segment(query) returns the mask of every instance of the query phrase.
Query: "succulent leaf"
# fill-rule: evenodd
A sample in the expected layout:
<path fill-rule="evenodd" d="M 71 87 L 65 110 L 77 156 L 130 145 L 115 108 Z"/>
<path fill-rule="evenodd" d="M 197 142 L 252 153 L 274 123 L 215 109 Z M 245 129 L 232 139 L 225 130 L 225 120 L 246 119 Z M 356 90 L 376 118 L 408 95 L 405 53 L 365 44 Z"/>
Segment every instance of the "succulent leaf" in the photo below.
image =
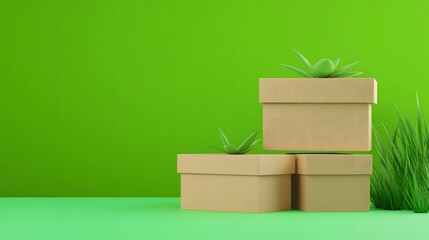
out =
<path fill-rule="evenodd" d="M 307 72 L 311 72 L 313 68 L 310 62 L 301 54 L 296 50 L 294 49 L 292 49 L 300 62 L 302 63 L 307 70 Z"/>
<path fill-rule="evenodd" d="M 238 151 L 240 152 L 244 151 L 250 148 L 254 142 L 256 137 L 259 132 L 258 130 L 254 132 L 239 146 Z"/>
<path fill-rule="evenodd" d="M 220 127 L 218 127 L 218 134 L 221 141 L 223 145 L 228 145 L 230 144 L 229 141 L 224 133 Z"/>
<path fill-rule="evenodd" d="M 360 60 L 356 61 L 352 63 L 338 69 L 333 72 L 330 77 L 338 77 L 338 75 L 346 71 L 354 66 L 360 62 Z"/>
<path fill-rule="evenodd" d="M 240 152 L 240 154 L 244 154 L 253 150 L 257 148 L 256 144 L 257 145 L 260 141 L 261 143 L 262 139 L 256 139 L 248 149 Z"/>
<path fill-rule="evenodd" d="M 244 154 L 249 152 L 255 149 L 256 149 L 256 147 L 252 147 L 244 151 L 237 153 L 240 154 Z"/>
<path fill-rule="evenodd" d="M 349 72 L 341 73 L 334 77 L 337 78 L 341 78 L 352 77 L 363 74 L 363 72 L 351 71 L 353 72 Z"/>
<path fill-rule="evenodd" d="M 251 147 L 255 146 L 257 144 L 263 140 L 261 139 L 257 139 L 252 143 Z"/>
<path fill-rule="evenodd" d="M 323 78 L 327 77 L 334 72 L 335 67 L 333 62 L 329 59 L 325 58 L 321 59 L 313 66 L 312 76 L 314 77 L 318 77 Z"/>
<path fill-rule="evenodd" d="M 300 69 L 293 67 L 289 65 L 283 64 L 281 64 L 281 65 L 286 67 L 299 74 L 307 78 L 312 78 L 312 76 L 308 73 Z"/>
<path fill-rule="evenodd" d="M 225 151 L 225 149 L 216 147 L 214 147 L 216 146 L 206 145 L 214 149 L 219 151 L 227 153 Z"/>
<path fill-rule="evenodd" d="M 239 152 L 237 148 L 238 147 L 233 146 L 235 145 L 227 144 L 229 145 L 224 145 L 224 151 L 229 154 L 237 154 Z"/>
<path fill-rule="evenodd" d="M 334 67 L 334 69 L 338 67 L 340 60 L 340 58 L 338 58 L 333 61 Z"/>

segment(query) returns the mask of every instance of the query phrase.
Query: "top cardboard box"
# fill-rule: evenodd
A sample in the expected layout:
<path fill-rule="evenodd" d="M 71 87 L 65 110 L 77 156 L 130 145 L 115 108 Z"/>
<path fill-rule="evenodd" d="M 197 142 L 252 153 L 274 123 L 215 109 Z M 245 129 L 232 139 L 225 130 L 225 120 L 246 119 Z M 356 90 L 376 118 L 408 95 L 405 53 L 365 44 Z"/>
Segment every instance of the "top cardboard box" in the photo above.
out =
<path fill-rule="evenodd" d="M 372 112 L 371 105 L 377 103 L 377 83 L 375 79 L 369 78 L 261 78 L 259 99 L 263 106 L 263 131 L 264 149 L 271 150 L 356 151 L 371 151 L 372 119 Z"/>

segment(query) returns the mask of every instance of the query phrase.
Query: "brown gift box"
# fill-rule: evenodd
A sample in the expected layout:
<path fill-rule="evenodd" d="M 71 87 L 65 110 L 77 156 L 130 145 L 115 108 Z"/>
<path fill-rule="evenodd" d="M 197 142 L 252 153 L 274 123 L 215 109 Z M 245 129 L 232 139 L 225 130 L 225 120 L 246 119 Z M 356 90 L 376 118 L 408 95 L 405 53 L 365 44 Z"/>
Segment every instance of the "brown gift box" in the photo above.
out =
<path fill-rule="evenodd" d="M 178 171 L 181 175 L 181 208 L 195 210 L 229 211 L 234 212 L 268 212 L 286 210 L 291 209 L 291 176 L 295 171 L 295 156 L 291 155 L 258 155 L 254 154 L 244 155 L 210 154 L 178 154 Z"/>
<path fill-rule="evenodd" d="M 374 79 L 364 78 L 260 78 L 260 100 L 263 104 L 263 137 L 264 149 L 269 150 L 320 150 L 343 151 L 371 151 L 371 140 L 372 116 L 371 105 L 377 103 L 377 83 Z"/>
<path fill-rule="evenodd" d="M 293 188 L 294 198 L 294 208 L 305 211 L 317 212 L 324 211 L 328 212 L 345 211 L 369 211 L 370 205 L 370 175 L 372 172 L 372 155 L 367 155 L 355 154 L 351 155 L 347 154 L 298 154 L 296 157 L 296 169 L 297 175 L 294 176 Z"/>

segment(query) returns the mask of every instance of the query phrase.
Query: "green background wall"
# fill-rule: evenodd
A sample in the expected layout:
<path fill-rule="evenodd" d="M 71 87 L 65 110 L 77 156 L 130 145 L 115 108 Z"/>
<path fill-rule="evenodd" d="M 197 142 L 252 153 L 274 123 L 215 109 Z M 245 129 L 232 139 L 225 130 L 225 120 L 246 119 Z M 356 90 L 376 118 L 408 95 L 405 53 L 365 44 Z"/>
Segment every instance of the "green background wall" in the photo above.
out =
<path fill-rule="evenodd" d="M 290 49 L 297 48 L 312 61 L 322 57 L 342 57 L 343 63 L 361 59 L 361 64 L 355 69 L 365 71 L 364 77 L 375 77 L 379 83 L 379 104 L 374 107 L 374 123 L 386 122 L 395 123 L 395 104 L 403 113 L 413 115 L 415 106 L 415 92 L 419 91 L 423 109 L 429 109 L 429 79 L 427 75 L 429 50 L 428 1 L 351 0 L 295 1 L 273 0 L 256 1 L 218 0 L 214 1 L 106 0 L 37 0 L 31 1 L 1 0 L 0 5 L 0 196 L 179 196 L 179 177 L 176 173 L 176 154 L 214 152 L 204 144 L 217 144 L 216 126 L 220 126 L 235 140 L 240 140 L 254 130 L 261 128 L 261 106 L 258 102 L 258 77 L 297 77 L 279 63 L 298 64 Z"/>

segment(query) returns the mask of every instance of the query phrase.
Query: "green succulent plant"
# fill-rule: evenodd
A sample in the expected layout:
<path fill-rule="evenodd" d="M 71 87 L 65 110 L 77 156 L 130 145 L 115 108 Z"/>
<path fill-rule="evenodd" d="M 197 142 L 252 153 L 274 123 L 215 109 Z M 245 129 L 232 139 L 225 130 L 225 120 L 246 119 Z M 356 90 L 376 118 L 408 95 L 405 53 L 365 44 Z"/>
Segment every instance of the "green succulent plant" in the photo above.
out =
<path fill-rule="evenodd" d="M 211 146 L 209 146 L 213 148 L 228 154 L 244 154 L 255 149 L 257 144 L 262 140 L 260 139 L 256 139 L 257 136 L 259 132 L 259 130 L 258 130 L 254 132 L 243 141 L 239 146 L 233 145 L 231 144 L 221 128 L 218 128 L 218 134 L 220 139 L 223 146 L 222 148 Z"/>
<path fill-rule="evenodd" d="M 298 59 L 303 65 L 305 67 L 305 71 L 286 64 L 280 64 L 286 67 L 299 74 L 307 78 L 338 78 L 353 77 L 364 73 L 361 72 L 353 71 L 347 71 L 351 68 L 356 65 L 359 61 L 354 62 L 340 68 L 337 68 L 340 62 L 340 58 L 333 60 L 327 58 L 323 58 L 319 60 L 313 65 L 301 54 L 293 48 L 293 50 Z"/>

